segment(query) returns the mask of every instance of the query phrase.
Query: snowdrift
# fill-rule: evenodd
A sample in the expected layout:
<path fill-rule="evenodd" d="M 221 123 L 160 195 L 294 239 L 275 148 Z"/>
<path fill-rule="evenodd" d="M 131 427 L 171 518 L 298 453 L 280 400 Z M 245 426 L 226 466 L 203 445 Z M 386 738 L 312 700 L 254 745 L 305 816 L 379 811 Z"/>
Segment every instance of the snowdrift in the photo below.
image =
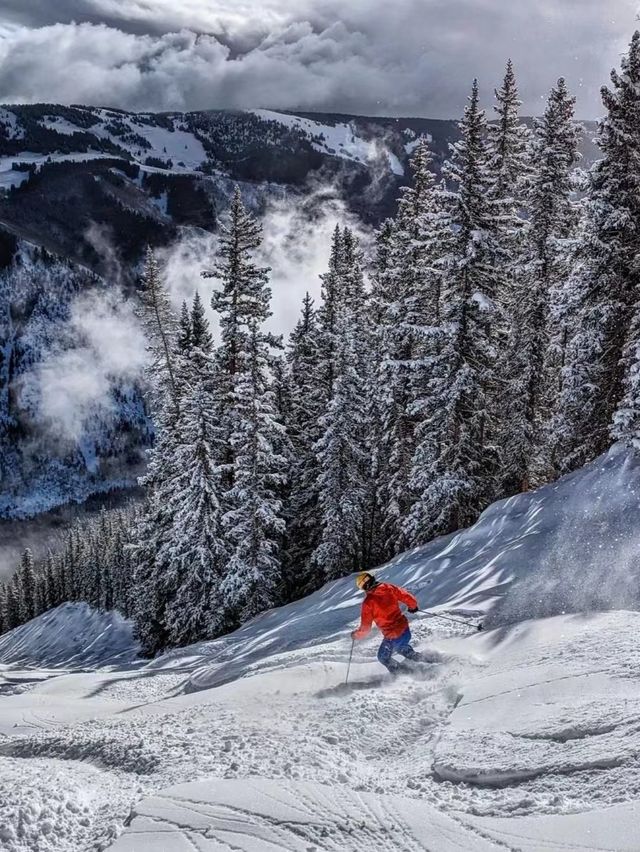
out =
<path fill-rule="evenodd" d="M 100 612 L 84 603 L 66 603 L 5 634 L 0 637 L 0 665 L 67 669 L 90 668 L 132 662 L 137 656 L 139 648 L 133 636 L 133 625 L 116 612 Z"/>
<path fill-rule="evenodd" d="M 547 487 L 492 504 L 474 526 L 408 552 L 373 572 L 379 577 L 412 589 L 423 607 L 432 611 L 484 616 L 486 628 L 559 613 L 637 608 L 640 603 L 640 474 L 639 457 L 618 445 L 591 464 Z M 229 636 L 165 655 L 153 664 L 160 667 L 179 665 L 194 669 L 190 689 L 206 689 L 264 669 L 280 666 L 277 655 L 305 648 L 307 658 L 313 658 L 312 648 L 348 636 L 348 631 L 357 620 L 362 597 L 354 587 L 353 576 L 329 584 L 305 599 L 260 615 Z"/>

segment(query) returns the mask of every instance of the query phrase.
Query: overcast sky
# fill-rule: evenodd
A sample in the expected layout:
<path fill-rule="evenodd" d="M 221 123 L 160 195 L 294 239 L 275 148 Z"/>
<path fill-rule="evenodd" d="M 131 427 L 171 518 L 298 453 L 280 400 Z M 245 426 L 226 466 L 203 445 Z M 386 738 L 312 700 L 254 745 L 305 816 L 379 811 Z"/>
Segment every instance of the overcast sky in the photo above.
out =
<path fill-rule="evenodd" d="M 601 114 L 599 91 L 636 28 L 640 0 L 0 0 L 0 102 L 44 101 L 99 104 L 135 109 L 199 109 L 229 107 L 299 108 L 383 115 L 459 116 L 473 76 L 477 76 L 488 100 L 509 56 L 516 64 L 525 113 L 537 113 L 549 87 L 563 74 L 578 98 L 578 114 L 585 119 Z"/>

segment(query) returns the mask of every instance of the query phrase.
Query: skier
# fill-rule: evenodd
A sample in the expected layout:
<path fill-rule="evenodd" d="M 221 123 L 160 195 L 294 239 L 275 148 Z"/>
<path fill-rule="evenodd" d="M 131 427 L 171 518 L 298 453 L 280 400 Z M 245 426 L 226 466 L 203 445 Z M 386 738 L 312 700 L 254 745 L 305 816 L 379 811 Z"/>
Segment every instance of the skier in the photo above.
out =
<path fill-rule="evenodd" d="M 372 621 L 378 626 L 384 637 L 377 654 L 378 660 L 392 673 L 397 672 L 402 666 L 391 657 L 396 652 L 409 660 L 416 662 L 422 661 L 422 656 L 411 647 L 411 634 L 408 620 L 401 610 L 399 604 L 404 603 L 410 613 L 418 612 L 418 602 L 414 596 L 404 589 L 388 583 L 379 583 L 369 572 L 362 572 L 356 576 L 356 586 L 366 594 L 361 613 L 361 623 L 358 629 L 352 632 L 352 640 L 364 639 L 370 633 Z"/>

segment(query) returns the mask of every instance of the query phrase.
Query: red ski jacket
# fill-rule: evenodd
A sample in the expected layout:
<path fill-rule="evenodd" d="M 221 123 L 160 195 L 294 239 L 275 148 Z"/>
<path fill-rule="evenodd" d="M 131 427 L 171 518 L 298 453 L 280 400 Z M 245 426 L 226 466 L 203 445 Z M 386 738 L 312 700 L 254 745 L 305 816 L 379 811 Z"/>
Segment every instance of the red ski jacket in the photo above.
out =
<path fill-rule="evenodd" d="M 371 629 L 372 621 L 376 624 L 386 639 L 395 639 L 400 637 L 409 626 L 409 622 L 398 606 L 401 601 L 411 609 L 419 607 L 415 597 L 406 590 L 388 583 L 380 583 L 368 592 L 362 605 L 361 624 L 354 634 L 354 638 L 361 639 L 367 636 Z"/>

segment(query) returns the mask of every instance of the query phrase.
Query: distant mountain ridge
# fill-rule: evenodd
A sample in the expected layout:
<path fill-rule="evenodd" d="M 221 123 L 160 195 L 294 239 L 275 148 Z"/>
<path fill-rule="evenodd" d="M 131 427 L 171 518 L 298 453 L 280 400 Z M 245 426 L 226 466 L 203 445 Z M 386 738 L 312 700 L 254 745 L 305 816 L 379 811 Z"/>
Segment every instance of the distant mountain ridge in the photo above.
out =
<path fill-rule="evenodd" d="M 327 114 L 280 112 L 268 110 L 238 111 L 220 110 L 184 113 L 132 113 L 100 107 L 39 104 L 0 107 L 0 228 L 103 273 L 103 262 L 85 234 L 91 223 L 108 227 L 114 245 L 126 262 L 138 258 L 144 244 L 165 244 L 175 238 L 179 226 L 193 226 L 215 231 L 218 215 L 226 209 L 233 183 L 240 183 L 249 206 L 259 214 L 271 196 L 304 196 L 320 184 L 331 184 L 353 212 L 368 224 L 376 225 L 394 212 L 399 187 L 407 182 L 408 162 L 416 140 L 424 134 L 431 140 L 436 170 L 447 155 L 449 144 L 458 138 L 457 121 L 414 118 L 382 118 Z M 598 156 L 592 141 L 595 125 L 589 125 L 584 147 L 585 165 Z"/>

